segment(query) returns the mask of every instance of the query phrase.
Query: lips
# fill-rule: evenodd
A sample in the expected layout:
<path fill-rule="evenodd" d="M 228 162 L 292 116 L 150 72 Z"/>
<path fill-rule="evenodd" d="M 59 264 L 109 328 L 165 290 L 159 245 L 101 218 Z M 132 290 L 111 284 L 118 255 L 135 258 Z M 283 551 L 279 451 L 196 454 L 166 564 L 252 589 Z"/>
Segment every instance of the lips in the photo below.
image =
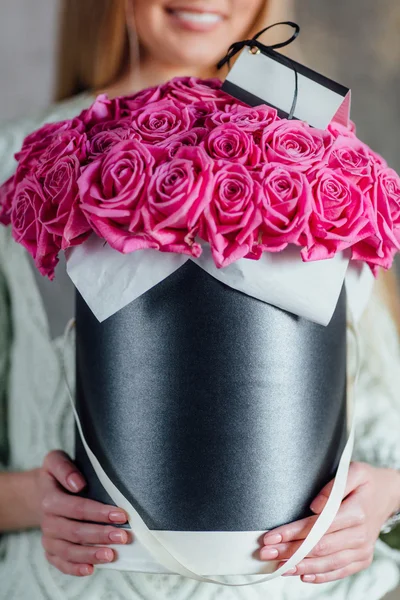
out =
<path fill-rule="evenodd" d="M 170 6 L 166 8 L 167 12 L 173 19 L 178 26 L 194 31 L 204 31 L 204 32 L 212 30 L 225 20 L 225 16 L 222 13 L 211 10 L 207 7 L 201 8 L 202 7 L 182 6 Z"/>

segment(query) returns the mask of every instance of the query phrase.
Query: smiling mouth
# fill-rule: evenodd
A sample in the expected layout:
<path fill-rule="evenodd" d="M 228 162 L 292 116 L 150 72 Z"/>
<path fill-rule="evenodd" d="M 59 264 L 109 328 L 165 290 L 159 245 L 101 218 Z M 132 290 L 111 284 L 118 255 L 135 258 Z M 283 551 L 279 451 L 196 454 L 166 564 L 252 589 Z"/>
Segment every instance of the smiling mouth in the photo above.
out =
<path fill-rule="evenodd" d="M 218 13 L 198 10 L 191 10 L 184 8 L 172 9 L 174 8 L 168 8 L 167 13 L 182 24 L 194 29 L 201 28 L 211 28 L 219 24 L 224 20 L 224 16 Z"/>

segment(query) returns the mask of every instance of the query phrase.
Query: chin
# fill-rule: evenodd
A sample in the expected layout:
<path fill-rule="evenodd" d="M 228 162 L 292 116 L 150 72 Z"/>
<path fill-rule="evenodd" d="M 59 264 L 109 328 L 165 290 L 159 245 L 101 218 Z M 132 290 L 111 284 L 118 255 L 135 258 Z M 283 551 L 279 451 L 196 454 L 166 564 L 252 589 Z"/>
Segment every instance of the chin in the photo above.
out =
<path fill-rule="evenodd" d="M 170 64 L 174 64 L 180 67 L 195 68 L 196 70 L 203 69 L 208 72 L 214 68 L 216 68 L 217 63 L 224 54 L 224 50 L 218 55 L 214 54 L 210 56 L 209 54 L 196 52 L 183 54 L 181 53 L 174 53 L 173 58 L 171 52 L 171 57 Z"/>

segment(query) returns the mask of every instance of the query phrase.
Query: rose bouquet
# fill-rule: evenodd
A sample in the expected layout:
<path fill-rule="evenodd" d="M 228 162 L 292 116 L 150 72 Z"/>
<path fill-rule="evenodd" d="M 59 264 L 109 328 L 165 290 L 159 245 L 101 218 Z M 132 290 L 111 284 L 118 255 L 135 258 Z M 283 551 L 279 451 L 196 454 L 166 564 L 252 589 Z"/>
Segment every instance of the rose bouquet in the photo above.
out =
<path fill-rule="evenodd" d="M 78 428 L 75 457 L 88 482 L 87 495 L 100 501 L 116 503 L 127 510 L 136 542 L 118 550 L 119 559 L 108 568 L 177 573 L 204 581 L 204 574 L 240 574 L 265 572 L 265 565 L 254 556 L 258 539 L 266 530 L 309 514 L 310 501 L 336 473 L 330 500 L 315 527 L 292 559 L 269 578 L 277 576 L 301 560 L 326 531 L 340 506 L 354 435 L 347 436 L 346 387 L 346 305 L 353 295 L 344 280 L 349 259 L 369 265 L 367 271 L 390 267 L 400 244 L 400 177 L 356 135 L 354 129 L 332 121 L 326 129 L 318 129 L 301 120 L 284 119 L 268 104 L 251 107 L 222 91 L 220 81 L 179 78 L 131 96 L 112 99 L 102 95 L 76 118 L 46 125 L 26 138 L 17 156 L 17 171 L 0 189 L 0 222 L 11 227 L 14 238 L 28 250 L 41 273 L 53 279 L 59 252 L 68 250 L 68 270 L 78 290 L 76 305 L 76 416 Z M 108 309 L 95 312 L 93 298 Z M 331 305 L 317 318 L 317 308 L 325 303 Z"/>
<path fill-rule="evenodd" d="M 41 273 L 52 278 L 59 251 L 82 243 L 93 232 L 122 254 L 148 248 L 198 257 L 202 251 L 201 242 L 209 242 L 216 267 L 224 267 L 242 258 L 259 260 L 263 252 L 279 252 L 291 244 L 301 247 L 303 261 L 329 258 L 349 248 L 352 259 L 366 261 L 375 273 L 378 266 L 389 268 L 400 245 L 400 178 L 382 159 L 355 136 L 355 131 L 333 124 L 326 131 L 313 128 L 303 122 L 278 118 L 276 110 L 265 105 L 251 108 L 221 91 L 219 81 L 180 78 L 129 97 L 110 99 L 103 95 L 74 119 L 47 125 L 26 138 L 17 158 L 18 166 L 16 174 L 0 188 L 0 219 L 3 224 L 11 224 L 14 238 L 31 253 Z"/>

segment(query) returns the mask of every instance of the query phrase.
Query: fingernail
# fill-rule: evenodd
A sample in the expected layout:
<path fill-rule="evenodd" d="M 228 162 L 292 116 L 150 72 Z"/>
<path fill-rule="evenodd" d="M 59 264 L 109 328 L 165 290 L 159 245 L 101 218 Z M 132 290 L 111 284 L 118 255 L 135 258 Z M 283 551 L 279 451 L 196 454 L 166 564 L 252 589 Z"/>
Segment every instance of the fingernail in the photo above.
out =
<path fill-rule="evenodd" d="M 313 575 L 309 574 L 310 575 L 304 575 L 302 579 L 306 582 L 311 582 L 315 581 L 316 577 L 317 576 Z"/>
<path fill-rule="evenodd" d="M 75 492 L 78 492 L 82 490 L 85 485 L 85 481 L 83 477 L 78 473 L 73 473 L 68 476 L 67 481 L 68 486 Z"/>
<path fill-rule="evenodd" d="M 110 562 L 114 559 L 114 554 L 112 550 L 108 548 L 103 548 L 99 550 L 98 550 L 95 555 L 97 560 L 101 561 L 102 562 Z"/>
<path fill-rule="evenodd" d="M 128 540 L 128 536 L 126 531 L 122 530 L 123 531 L 114 531 L 109 534 L 109 537 L 112 542 L 117 543 L 125 544 Z"/>
<path fill-rule="evenodd" d="M 79 571 L 82 576 L 87 576 L 91 574 L 91 570 L 89 566 L 84 566 L 80 567 Z"/>
<path fill-rule="evenodd" d="M 127 520 L 127 518 L 124 512 L 120 511 L 112 511 L 109 513 L 109 517 L 110 521 L 114 522 L 125 523 Z"/>
<path fill-rule="evenodd" d="M 314 512 L 319 512 L 322 510 L 324 503 L 324 499 L 320 497 L 315 498 L 313 501 L 310 505 L 310 509 Z"/>
<path fill-rule="evenodd" d="M 278 534 L 269 534 L 264 537 L 264 543 L 267 544 L 277 544 L 282 542 L 282 535 Z"/>
<path fill-rule="evenodd" d="M 261 559 L 265 560 L 269 560 L 273 559 L 277 557 L 279 553 L 277 549 L 273 548 L 263 548 L 260 553 Z"/>
<path fill-rule="evenodd" d="M 293 568 L 289 570 L 282 576 L 284 576 L 288 575 L 287 576 L 295 574 L 297 570 L 296 568 Z"/>

